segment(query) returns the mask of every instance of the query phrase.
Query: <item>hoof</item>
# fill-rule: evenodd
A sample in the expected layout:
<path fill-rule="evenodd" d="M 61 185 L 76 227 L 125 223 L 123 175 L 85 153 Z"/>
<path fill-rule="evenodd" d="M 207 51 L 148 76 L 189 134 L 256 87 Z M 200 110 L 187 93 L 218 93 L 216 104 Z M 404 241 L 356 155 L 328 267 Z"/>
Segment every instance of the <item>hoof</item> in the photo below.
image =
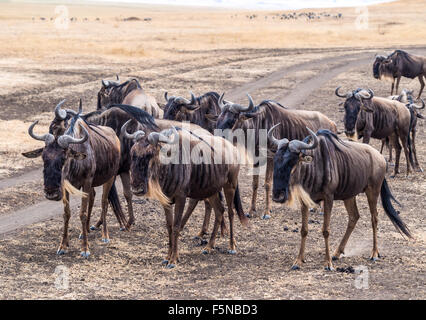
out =
<path fill-rule="evenodd" d="M 60 249 L 57 251 L 57 255 L 64 255 L 65 254 L 65 250 L 64 249 Z"/>
<path fill-rule="evenodd" d="M 332 256 L 332 260 L 335 261 L 339 260 L 339 257 L 335 256 Z"/>
<path fill-rule="evenodd" d="M 103 243 L 110 243 L 110 239 L 104 238 L 101 240 Z"/>
<path fill-rule="evenodd" d="M 90 230 L 95 231 L 99 229 L 97 228 L 96 228 L 93 224 L 90 228 Z"/>
<path fill-rule="evenodd" d="M 90 255 L 90 252 L 88 251 L 82 251 L 80 254 L 82 257 L 88 259 Z"/>
<path fill-rule="evenodd" d="M 236 254 L 236 250 L 228 250 L 228 254 L 235 255 Z"/>
<path fill-rule="evenodd" d="M 210 251 L 206 249 L 204 249 L 203 251 L 202 249 L 202 254 L 207 255 L 211 252 Z"/>
<path fill-rule="evenodd" d="M 323 268 L 325 269 L 323 270 L 330 271 L 334 271 L 335 269 L 333 267 L 327 266 Z"/>
<path fill-rule="evenodd" d="M 263 215 L 262 219 L 264 220 L 268 220 L 272 217 L 268 214 L 264 214 L 266 215 Z"/>
<path fill-rule="evenodd" d="M 291 268 L 291 270 L 300 270 L 300 267 L 297 265 L 293 265 Z"/>
<path fill-rule="evenodd" d="M 83 235 L 81 233 L 78 238 L 81 239 L 83 239 Z"/>
<path fill-rule="evenodd" d="M 164 260 L 160 263 L 163 265 L 168 265 L 168 263 L 169 261 L 165 259 L 166 260 Z"/>
<path fill-rule="evenodd" d="M 174 264 L 167 264 L 166 268 L 168 269 L 172 269 L 176 267 L 176 265 Z"/>
<path fill-rule="evenodd" d="M 120 227 L 119 231 L 126 231 L 126 227 Z"/>

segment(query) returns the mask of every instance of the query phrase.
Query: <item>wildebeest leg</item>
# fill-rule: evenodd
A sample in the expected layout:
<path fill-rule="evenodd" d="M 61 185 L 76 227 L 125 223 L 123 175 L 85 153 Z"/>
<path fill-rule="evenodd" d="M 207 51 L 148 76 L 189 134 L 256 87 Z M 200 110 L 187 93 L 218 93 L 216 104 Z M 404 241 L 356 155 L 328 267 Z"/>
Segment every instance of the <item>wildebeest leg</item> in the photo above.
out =
<path fill-rule="evenodd" d="M 394 88 L 395 82 L 395 78 L 393 78 L 392 86 L 391 87 L 391 92 L 390 94 L 392 97 Z"/>
<path fill-rule="evenodd" d="M 268 158 L 267 163 L 265 179 L 266 206 L 264 215 L 263 215 L 262 219 L 269 219 L 271 216 L 272 211 L 271 208 L 271 190 L 270 192 L 271 187 L 271 183 L 273 171 L 273 159 Z"/>
<path fill-rule="evenodd" d="M 113 184 L 115 180 L 115 177 L 112 177 L 110 180 L 103 185 L 102 201 L 101 205 L 102 209 L 102 218 L 103 222 L 102 227 L 103 225 L 102 232 L 102 242 L 106 243 L 110 243 L 109 236 L 109 235 L 107 227 L 107 220 L 108 200 L 108 195 Z"/>
<path fill-rule="evenodd" d="M 89 201 L 87 197 L 82 197 L 80 213 L 80 219 L 82 224 L 81 249 L 81 253 L 80 253 L 82 257 L 87 258 L 90 256 L 88 241 L 87 222 L 88 218 L 87 213 L 88 203 Z M 87 186 L 83 186 L 83 192 L 88 193 L 90 193 L 91 189 L 91 187 L 86 185 Z"/>
<path fill-rule="evenodd" d="M 169 262 L 171 257 L 172 251 L 172 240 L 173 220 L 173 214 L 171 206 L 163 206 L 163 207 L 165 214 L 166 222 L 166 226 L 168 233 L 169 240 L 168 247 L 168 253 L 166 259 L 161 263 L 164 265 L 168 265 Z"/>
<path fill-rule="evenodd" d="M 169 262 L 167 266 L 167 268 L 174 268 L 179 259 L 178 246 L 178 240 L 180 232 L 182 220 L 182 217 L 185 205 L 186 199 L 185 197 L 176 197 L 175 200 L 174 216 L 173 220 L 172 237 L 172 251 Z"/>
<path fill-rule="evenodd" d="M 400 144 L 398 140 L 398 137 L 394 134 L 389 138 L 392 140 L 392 144 L 395 148 L 395 161 L 394 174 L 390 177 L 394 178 L 399 172 L 399 166 L 401 150 L 402 149 Z"/>
<path fill-rule="evenodd" d="M 90 221 L 93 208 L 94 202 L 95 197 L 96 193 L 94 188 L 92 188 L 90 193 L 89 194 L 89 198 L 88 211 L 87 228 L 89 234 L 90 232 Z"/>
<path fill-rule="evenodd" d="M 257 216 L 256 209 L 257 194 L 259 182 L 259 175 L 253 175 L 252 188 L 252 192 L 253 190 L 252 196 L 251 207 L 249 211 L 249 215 L 247 216 L 251 217 L 249 218 Z"/>
<path fill-rule="evenodd" d="M 383 152 L 383 150 L 386 143 L 386 139 L 381 139 L 382 143 L 380 151 L 381 155 Z"/>
<path fill-rule="evenodd" d="M 413 127 L 411 134 L 412 138 L 412 150 L 415 164 L 417 173 L 418 172 L 423 172 L 423 169 L 421 168 L 417 158 L 416 146 L 415 142 L 416 134 L 416 127 Z"/>
<path fill-rule="evenodd" d="M 69 201 L 69 194 L 66 190 L 64 197 L 63 196 L 64 212 L 63 216 L 64 220 L 63 233 L 62 240 L 58 249 L 57 252 L 58 255 L 61 255 L 65 254 L 69 246 L 69 238 L 68 234 L 69 224 L 69 220 L 71 215 Z"/>
<path fill-rule="evenodd" d="M 417 99 L 420 99 L 422 92 L 425 86 L 424 80 L 423 78 L 424 76 L 422 75 L 420 75 L 418 76 L 421 87 Z"/>
<path fill-rule="evenodd" d="M 235 254 L 236 252 L 236 247 L 234 235 L 234 214 L 233 207 L 235 192 L 235 187 L 230 184 L 226 184 L 224 188 L 225 197 L 228 209 L 229 227 L 229 248 L 228 253 L 231 254 Z M 223 221 L 225 219 L 222 219 L 222 223 Z"/>
<path fill-rule="evenodd" d="M 209 201 L 214 210 L 215 214 L 215 221 L 213 229 L 208 243 L 201 253 L 206 254 L 207 254 L 211 252 L 211 250 L 213 250 L 216 238 L 217 233 L 223 219 L 224 208 L 222 203 L 219 198 L 218 194 L 215 194 L 215 195 L 209 198 Z"/>
<path fill-rule="evenodd" d="M 129 219 L 127 223 L 126 230 L 130 230 L 131 226 L 135 223 L 135 221 L 132 202 L 132 195 L 130 183 L 130 176 L 129 172 L 122 172 L 120 175 L 121 180 L 123 188 L 123 193 L 126 200 L 127 204 Z"/>
<path fill-rule="evenodd" d="M 396 83 L 396 87 L 395 94 L 398 95 L 398 90 L 401 77 L 402 76 L 398 76 L 397 79 Z"/>
<path fill-rule="evenodd" d="M 408 135 L 411 133 L 407 132 L 403 132 L 399 131 L 398 134 L 400 140 L 403 148 L 406 160 L 407 165 L 407 169 L 406 176 L 409 176 L 410 172 L 411 164 L 409 153 L 408 142 Z"/>
<path fill-rule="evenodd" d="M 189 199 L 188 206 L 186 209 L 181 222 L 181 227 L 180 231 L 182 231 L 187 222 L 193 211 L 197 205 L 199 201 L 195 199 Z M 201 231 L 200 234 L 202 233 Z"/>
<path fill-rule="evenodd" d="M 378 218 L 377 203 L 380 192 L 380 189 L 381 183 L 380 186 L 376 188 L 372 187 L 368 187 L 365 192 L 367 197 L 370 210 L 371 214 L 372 227 L 373 231 L 373 247 L 370 259 L 374 261 L 378 259 L 380 256 L 378 249 L 377 240 L 377 232 Z"/>
<path fill-rule="evenodd" d="M 306 240 L 308 233 L 308 224 L 309 210 L 303 203 L 301 206 L 302 219 L 301 236 L 301 240 L 299 253 L 292 267 L 292 270 L 296 270 L 301 268 L 300 267 L 305 261 L 305 248 Z"/>
<path fill-rule="evenodd" d="M 393 158 L 392 154 L 393 156 L 393 146 L 389 138 L 388 139 L 387 143 L 389 154 L 389 160 L 388 160 L 390 165 L 392 165 Z"/>
<path fill-rule="evenodd" d="M 346 231 L 341 241 L 332 258 L 333 260 L 337 260 L 339 259 L 341 254 L 344 254 L 344 250 L 347 243 L 351 234 L 355 227 L 357 222 L 359 219 L 359 213 L 356 202 L 356 197 L 354 197 L 344 201 L 344 204 L 346 209 L 348 213 L 348 223 Z"/>
<path fill-rule="evenodd" d="M 331 271 L 333 270 L 333 266 L 332 264 L 329 245 L 330 225 L 331 213 L 333 205 L 333 199 L 324 199 L 324 219 L 322 231 L 325 243 L 325 269 Z"/>

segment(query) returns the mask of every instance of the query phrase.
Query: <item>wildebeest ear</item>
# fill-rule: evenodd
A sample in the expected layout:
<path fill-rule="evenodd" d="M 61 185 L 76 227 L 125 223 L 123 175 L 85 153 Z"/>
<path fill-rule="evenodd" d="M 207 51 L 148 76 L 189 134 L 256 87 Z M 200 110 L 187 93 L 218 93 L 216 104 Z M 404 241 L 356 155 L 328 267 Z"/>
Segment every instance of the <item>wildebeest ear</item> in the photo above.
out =
<path fill-rule="evenodd" d="M 241 120 L 247 120 L 255 117 L 260 113 L 241 113 L 240 112 L 239 117 Z"/>
<path fill-rule="evenodd" d="M 160 109 L 164 110 L 166 106 L 167 105 L 157 102 L 158 105 Z"/>
<path fill-rule="evenodd" d="M 218 116 L 213 114 L 208 113 L 206 114 L 205 115 L 205 116 L 208 120 L 215 121 L 217 120 Z"/>
<path fill-rule="evenodd" d="M 74 159 L 75 160 L 83 160 L 85 159 L 87 155 L 84 153 L 75 151 L 75 150 L 70 149 L 69 148 L 67 152 L 69 157 Z"/>
<path fill-rule="evenodd" d="M 38 148 L 40 149 L 35 149 L 35 150 L 23 153 L 21 154 L 24 156 L 28 158 L 35 158 L 41 156 L 42 152 L 43 152 L 44 148 Z"/>
<path fill-rule="evenodd" d="M 109 85 L 109 82 L 105 80 L 102 80 L 102 84 L 105 88 L 106 87 Z"/>

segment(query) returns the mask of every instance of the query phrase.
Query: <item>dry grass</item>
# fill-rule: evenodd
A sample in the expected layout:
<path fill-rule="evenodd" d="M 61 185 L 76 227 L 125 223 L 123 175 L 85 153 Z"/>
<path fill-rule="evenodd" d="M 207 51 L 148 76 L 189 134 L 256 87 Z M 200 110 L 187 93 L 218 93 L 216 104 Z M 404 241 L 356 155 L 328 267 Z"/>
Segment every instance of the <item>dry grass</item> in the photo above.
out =
<path fill-rule="evenodd" d="M 369 6 L 369 29 L 360 31 L 356 27 L 357 14 L 354 8 L 343 8 L 327 9 L 331 14 L 343 13 L 343 19 L 324 18 L 314 21 L 299 20 L 289 21 L 271 18 L 279 11 L 257 12 L 257 19 L 250 20 L 245 16 L 253 12 L 198 9 L 192 8 L 184 10 L 177 8 L 166 8 L 151 6 L 113 7 L 88 5 L 84 6 L 68 5 L 70 16 L 78 18 L 77 22 L 72 22 L 67 30 L 56 30 L 54 23 L 54 5 L 7 3 L 0 4 L 2 14 L 0 16 L 0 41 L 9 45 L 0 47 L 0 54 L 4 57 L 29 57 L 42 59 L 59 54 L 71 54 L 155 59 L 167 57 L 170 50 L 190 50 L 252 48 L 271 48 L 363 46 L 380 47 L 384 46 L 425 44 L 426 21 L 422 13 L 426 11 L 426 2 L 419 0 L 409 0 Z M 122 21 L 125 17 L 135 16 L 141 18 L 150 17 L 153 21 Z M 310 11 L 323 12 L 324 8 Z M 45 17 L 46 21 L 41 21 L 39 17 Z"/>

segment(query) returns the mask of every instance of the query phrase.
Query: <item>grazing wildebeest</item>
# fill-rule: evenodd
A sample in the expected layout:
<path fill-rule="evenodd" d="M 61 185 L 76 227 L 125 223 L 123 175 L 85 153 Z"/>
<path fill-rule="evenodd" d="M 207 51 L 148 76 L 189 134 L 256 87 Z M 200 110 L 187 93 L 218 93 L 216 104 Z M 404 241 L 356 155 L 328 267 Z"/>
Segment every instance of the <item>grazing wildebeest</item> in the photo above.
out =
<path fill-rule="evenodd" d="M 209 92 L 201 96 L 197 97 L 191 92 L 191 100 L 181 97 L 168 96 L 166 91 L 165 96 L 166 104 L 164 110 L 164 114 L 163 118 L 166 119 L 180 121 L 188 121 L 196 124 L 212 133 L 216 127 L 217 118 L 221 111 L 218 104 L 219 94 L 215 92 Z"/>
<path fill-rule="evenodd" d="M 417 99 L 419 99 L 425 86 L 424 79 L 426 76 L 426 58 L 424 57 L 413 55 L 401 50 L 396 50 L 387 57 L 382 55 L 376 56 L 373 66 L 373 74 L 375 78 L 380 80 L 388 78 L 392 80 L 391 94 L 392 96 L 396 79 L 396 94 L 398 94 L 398 88 L 401 77 L 406 77 L 412 79 L 418 77 L 421 87 Z"/>
<path fill-rule="evenodd" d="M 68 227 L 70 217 L 69 194 L 75 194 L 82 197 L 80 216 L 82 227 L 81 239 L 82 239 L 81 255 L 87 259 L 90 254 L 88 243 L 88 236 L 90 220 L 90 215 L 94 199 L 94 187 L 103 186 L 102 205 L 102 220 L 103 224 L 102 235 L 102 242 L 109 243 L 109 238 L 106 215 L 108 207 L 108 198 L 119 167 L 120 155 L 120 142 L 113 130 L 107 127 L 99 126 L 94 127 L 89 125 L 76 114 L 71 120 L 69 125 L 64 134 L 56 137 L 50 132 L 41 136 L 35 134 L 33 130 L 38 121 L 34 122 L 29 128 L 29 134 L 32 138 L 45 142 L 45 147 L 40 151 L 23 154 L 28 157 L 42 156 L 44 164 L 44 191 L 47 199 L 58 201 L 62 199 L 64 204 L 64 227 L 62 240 L 57 253 L 63 255 L 69 246 Z M 120 211 L 123 224 L 126 220 Z"/>
<path fill-rule="evenodd" d="M 243 212 L 238 187 L 238 175 L 239 171 L 238 150 L 228 141 L 220 137 L 210 136 L 199 136 L 183 130 L 178 133 L 175 129 L 159 132 L 153 132 L 148 135 L 139 130 L 129 135 L 127 130 L 128 121 L 122 128 L 123 136 L 136 141 L 131 151 L 131 181 L 133 193 L 139 196 L 147 195 L 160 201 L 165 211 L 169 241 L 169 249 L 167 257 L 163 262 L 169 268 L 173 268 L 178 260 L 178 239 L 182 224 L 182 216 L 185 204 L 186 198 L 201 200 L 208 199 L 215 212 L 215 224 L 209 242 L 202 253 L 208 253 L 213 249 L 217 232 L 223 218 L 224 208 L 218 194 L 223 188 L 228 208 L 229 220 L 230 225 L 229 229 L 230 243 L 229 253 L 234 254 L 236 249 L 233 231 L 233 208 L 234 204 L 241 222 L 244 224 L 248 222 Z M 169 152 L 173 153 L 177 148 L 177 156 L 173 157 L 175 161 L 163 161 L 164 151 L 162 147 L 163 143 L 169 146 Z M 175 205 L 173 215 L 171 208 L 171 202 Z M 195 159 L 193 155 L 199 155 Z M 185 158 L 191 161 L 184 161 Z"/>
<path fill-rule="evenodd" d="M 167 91 L 164 96 L 166 101 L 166 104 L 164 110 L 164 119 L 179 121 L 188 121 L 196 124 L 212 133 L 216 127 L 217 118 L 220 113 L 220 108 L 218 104 L 219 94 L 215 92 L 209 92 L 201 96 L 197 97 L 191 92 L 191 100 L 182 97 L 168 96 Z M 197 237 L 202 237 L 207 234 L 211 213 L 212 209 L 208 201 L 204 201 L 205 205 L 205 213 L 202 230 Z M 222 220 L 221 230 L 222 236 L 225 232 L 226 228 L 224 220 Z M 189 207 L 196 205 L 197 202 L 192 202 Z M 184 215 L 183 221 L 187 220 L 188 216 Z M 186 212 L 193 212 L 191 210 Z"/>
<path fill-rule="evenodd" d="M 344 106 L 345 112 L 344 119 L 345 133 L 349 139 L 356 140 L 362 137 L 364 143 L 368 144 L 371 138 L 382 139 L 389 138 L 390 143 L 396 150 L 396 157 L 393 177 L 399 173 L 399 165 L 401 150 L 401 143 L 404 150 L 407 164 L 407 177 L 410 172 L 410 163 L 414 168 L 410 135 L 412 119 L 412 114 L 406 106 L 398 101 L 374 96 L 374 92 L 370 89 L 366 90 L 362 89 L 357 89 L 349 92 L 343 95 L 339 93 L 340 86 L 335 91 L 336 96 L 345 99 Z"/>
<path fill-rule="evenodd" d="M 120 176 L 123 187 L 123 193 L 127 203 L 129 218 L 125 229 L 130 229 L 132 224 L 135 222 L 132 201 L 132 195 L 130 183 L 130 166 L 131 162 L 130 155 L 130 151 L 134 143 L 134 140 L 125 139 L 121 134 L 121 127 L 129 120 L 133 120 L 129 126 L 129 130 L 142 130 L 147 133 L 154 132 L 169 128 L 172 126 L 181 127 L 186 127 L 193 132 L 208 136 L 209 132 L 193 124 L 183 124 L 179 122 L 161 119 L 155 119 L 143 110 L 134 106 L 113 104 L 106 110 L 99 110 L 83 115 L 82 118 L 87 122 L 92 124 L 106 126 L 112 128 L 120 139 L 121 145 L 121 149 L 120 166 L 117 174 Z M 206 232 L 208 225 L 203 225 L 202 232 Z M 99 221 L 95 227 L 99 227 Z M 67 110 L 68 114 L 71 111 Z"/>
<path fill-rule="evenodd" d="M 391 193 L 385 178 L 386 168 L 386 161 L 380 153 L 369 145 L 350 141 L 344 142 L 333 133 L 327 130 L 319 130 L 316 134 L 310 130 L 310 136 L 301 141 L 284 139 L 279 140 L 274 137 L 272 132 L 276 127 L 275 125 L 268 133 L 268 138 L 278 147 L 274 158 L 273 191 L 273 201 L 281 203 L 296 201 L 300 201 L 302 214 L 301 243 L 299 254 L 293 265 L 292 269 L 298 269 L 305 260 L 305 244 L 308 231 L 308 210 L 315 202 L 324 201 L 324 221 L 322 231 L 325 242 L 325 269 L 332 270 L 332 259 L 329 248 L 330 220 L 334 200 L 343 200 L 349 216 L 346 232 L 333 256 L 333 260 L 339 259 L 345 248 L 347 242 L 359 218 L 359 214 L 356 202 L 356 196 L 361 193 L 366 193 L 370 210 L 373 230 L 373 247 L 370 259 L 374 260 L 380 257 L 377 245 L 377 224 L 378 220 L 377 203 L 380 194 L 385 212 L 395 226 L 397 230 L 411 238 L 410 232 L 392 205 L 391 200 L 396 201 Z"/>
<path fill-rule="evenodd" d="M 308 133 L 305 126 L 313 127 L 317 130 L 322 128 L 337 132 L 336 124 L 321 113 L 316 111 L 294 110 L 288 109 L 276 102 L 269 100 L 262 101 L 256 108 L 252 99 L 248 94 L 249 106 L 245 107 L 234 103 L 223 103 L 223 93 L 219 100 L 219 104 L 221 111 L 217 121 L 217 129 L 230 129 L 233 131 L 237 129 L 242 129 L 246 136 L 249 130 L 254 130 L 255 140 L 255 152 L 259 154 L 259 130 L 264 129 L 268 130 L 274 125 L 278 123 L 283 123 L 278 133 L 281 138 L 296 139 L 303 139 Z M 266 207 L 262 218 L 266 219 L 270 218 L 271 211 L 270 191 L 273 169 L 273 159 L 271 154 L 268 154 L 266 164 L 265 186 L 266 198 Z M 256 206 L 257 192 L 259 181 L 259 175 L 254 174 L 253 177 L 253 191 L 250 211 L 249 216 L 256 216 Z M 259 163 L 254 163 L 255 167 L 259 166 Z M 268 144 L 268 148 L 275 147 Z"/>
<path fill-rule="evenodd" d="M 135 106 L 140 108 L 147 112 L 155 118 L 160 118 L 163 116 L 163 112 L 158 105 L 155 98 L 145 93 L 138 80 L 136 79 L 131 79 L 121 83 L 108 80 L 102 80 L 102 86 L 98 93 L 98 99 L 97 108 L 98 110 L 108 108 L 109 105 L 116 104 L 123 104 Z M 119 81 L 118 74 L 117 76 L 117 81 Z"/>

